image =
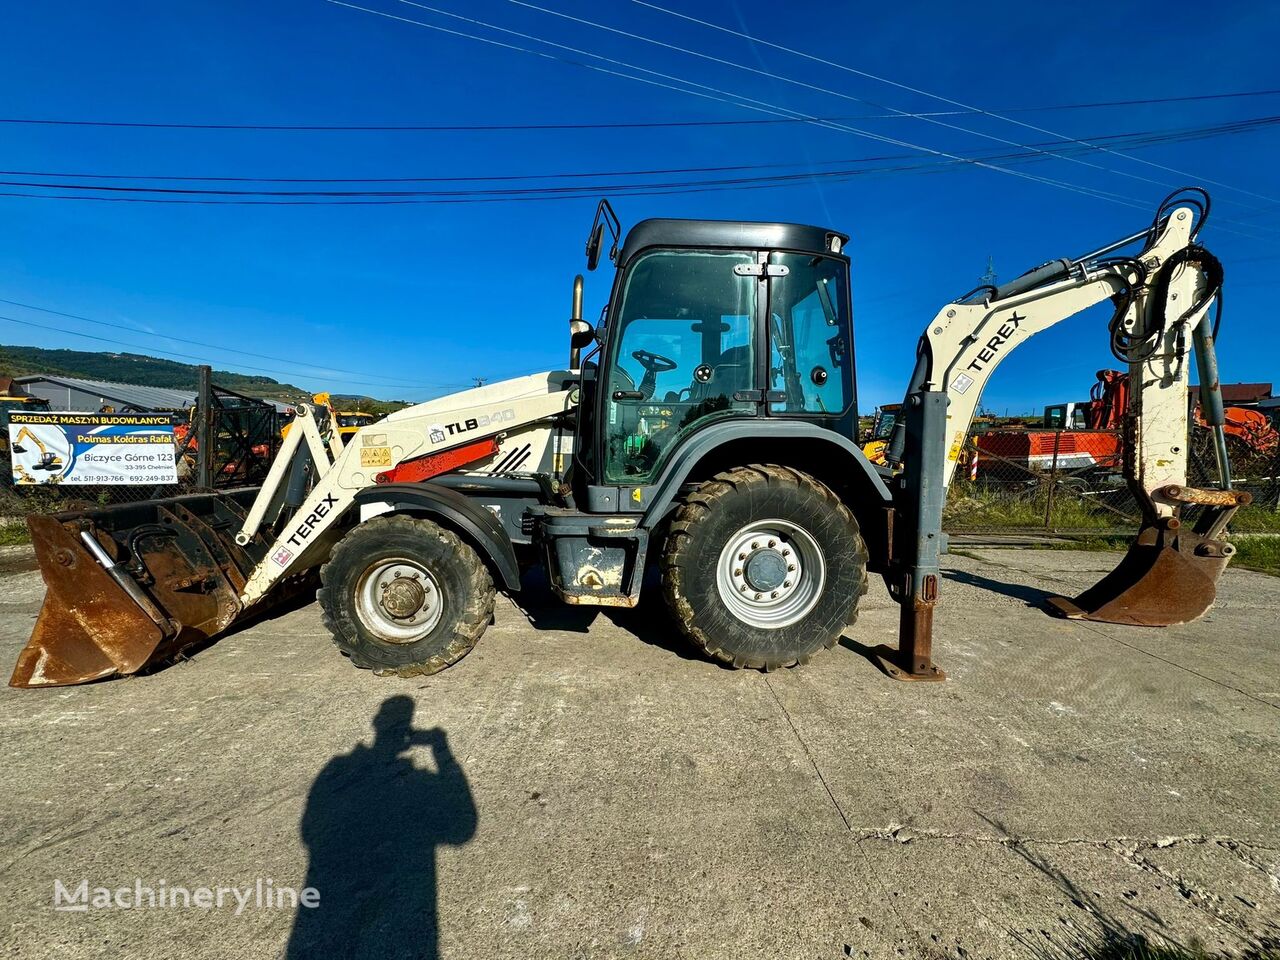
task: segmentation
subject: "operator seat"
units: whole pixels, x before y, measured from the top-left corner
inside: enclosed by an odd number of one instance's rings
[[[720,358],[712,367],[712,375],[706,383],[702,383],[695,379],[691,384],[689,398],[693,402],[698,402],[712,396],[730,397],[737,392],[751,389],[753,377],[750,345],[743,344],[729,348],[722,353]]]

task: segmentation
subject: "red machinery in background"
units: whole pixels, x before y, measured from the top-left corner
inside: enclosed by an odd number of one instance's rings
[[[1123,371],[1099,370],[1088,402],[1051,405],[1045,408],[1044,429],[1000,429],[976,436],[975,450],[969,464],[970,479],[1010,480],[1010,468],[1029,474],[1055,470],[1069,472],[1091,482],[1118,476],[1123,470],[1121,429],[1129,403],[1129,375]],[[1235,460],[1241,467],[1261,458],[1275,458],[1280,451],[1280,435],[1266,414],[1248,407],[1226,406],[1224,432],[1237,451]],[[1222,385],[1224,397],[1256,398],[1270,395],[1270,385],[1262,384]],[[1192,415],[1199,429],[1195,434],[1207,433],[1208,425],[1197,401]],[[1191,388],[1191,397],[1198,397],[1198,388]]]

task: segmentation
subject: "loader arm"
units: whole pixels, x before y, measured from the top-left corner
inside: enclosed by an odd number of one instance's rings
[[[546,391],[544,376],[539,393],[494,400],[482,390],[472,391],[474,402],[443,410],[432,404],[415,413],[415,408],[358,430],[343,444],[334,425],[327,448],[309,410],[300,407],[297,424],[303,429],[291,431],[285,443],[299,436],[290,449],[282,449],[236,540],[244,545],[261,535],[260,525],[274,516],[277,530],[264,559],[254,569],[239,598],[246,609],[261,600],[280,579],[318,564],[333,541],[331,534],[355,503],[359,492],[377,484],[412,478],[421,481],[491,456],[498,448],[492,441],[511,431],[566,413],[574,407],[573,390]],[[318,465],[317,480],[296,510],[289,510],[288,485],[290,474],[307,461]],[[420,462],[425,469],[411,469]]]
[[[1067,616],[1143,625],[1169,625],[1197,618],[1213,603],[1216,581],[1235,549],[1220,538],[1236,507],[1249,503],[1249,494],[1233,492],[1222,434],[1222,410],[1213,340],[1205,317],[1221,290],[1221,265],[1196,239],[1208,202],[1172,207],[1167,199],[1150,228],[1081,257],[1049,263],[1000,288],[986,287],[941,308],[920,339],[916,365],[886,458],[901,471],[898,476],[899,544],[889,587],[901,605],[899,648],[890,666],[911,679],[938,677],[931,660],[932,619],[943,540],[941,525],[943,502],[986,384],[1000,363],[1023,342],[1065,319],[1109,299],[1117,306],[1110,330],[1116,353],[1128,363],[1130,390],[1122,428],[1126,477],[1143,513],[1143,527],[1118,569],[1076,599],[1054,598],[1055,610]],[[1218,440],[1219,490],[1187,488],[1188,389],[1194,344],[1200,376],[1202,406]],[[1201,511],[1194,530],[1183,530],[1179,512],[1194,503]],[[1142,250],[1132,256],[1107,256],[1139,242]]]
[[[15,687],[58,686],[136,672],[219,635],[267,598],[284,599],[304,573],[326,560],[328,548],[348,527],[352,511],[370,509],[369,488],[406,481],[420,481],[494,457],[506,436],[530,430],[573,409],[577,392],[563,374],[542,374],[505,381],[399,411],[342,441],[331,411],[324,406],[301,406],[261,489],[197,494],[28,520],[47,591],[40,617],[9,681]]]

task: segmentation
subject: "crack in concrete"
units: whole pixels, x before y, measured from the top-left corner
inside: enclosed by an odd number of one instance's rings
[[[766,675],[764,679],[765,685],[769,690],[782,715],[805,754],[818,779],[846,829],[853,829],[851,824],[836,798],[811,751],[800,734],[789,712]]]
[[[1144,855],[1144,851],[1211,845],[1227,852],[1240,862],[1262,873],[1275,891],[1280,892],[1280,876],[1250,852],[1255,849],[1275,852],[1278,848],[1253,840],[1247,841],[1228,836],[1195,834],[1154,838],[1120,837],[1102,837],[1037,838],[1008,835],[1000,836],[919,830],[891,823],[887,828],[863,828],[852,830],[857,845],[869,840],[903,844],[919,841],[946,841],[995,845],[1011,849],[1035,846],[1080,846],[1108,852],[1144,872],[1160,878],[1191,907],[1248,940],[1258,933],[1247,920],[1232,911],[1228,899],[1190,880],[1179,872],[1165,868]]]
[[[1001,836],[932,830],[891,823],[883,828],[851,828],[857,843],[869,840],[881,840],[905,843],[916,841],[953,841],[992,844],[1006,846],[1036,845],[1055,846],[1079,845],[1106,848],[1118,844],[1131,844],[1138,848],[1163,849],[1183,844],[1190,845],[1217,844],[1240,856],[1236,848],[1243,847],[1280,852],[1280,846],[1273,846],[1263,841],[1220,835],[1195,834],[1152,838],[1124,836],[1095,838],[1091,837],[1068,837],[1064,838],[1005,835]],[[1264,866],[1256,861],[1244,861],[1272,877]]]

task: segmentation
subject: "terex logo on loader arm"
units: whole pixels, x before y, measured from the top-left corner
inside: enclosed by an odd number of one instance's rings
[[[337,499],[332,495],[326,495],[322,502],[318,504],[314,510],[308,514],[290,537],[287,542],[296,547],[302,547],[302,541],[307,539],[324,518],[330,513],[332,508],[337,506]]]

